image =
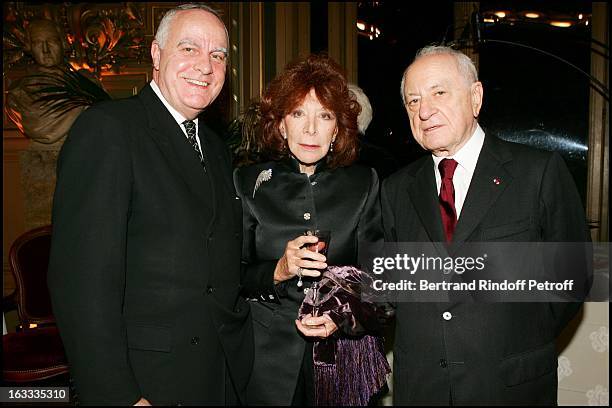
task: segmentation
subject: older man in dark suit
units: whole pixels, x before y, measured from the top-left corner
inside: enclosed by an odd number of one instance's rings
[[[408,242],[472,242],[495,241],[520,242],[583,242],[589,240],[582,205],[571,177],[560,155],[502,141],[483,131],[477,121],[483,98],[483,85],[478,81],[476,69],[468,57],[448,47],[432,46],[422,49],[403,75],[401,89],[413,134],[418,143],[432,154],[409,165],[385,181],[382,191],[383,219],[387,241]],[[396,313],[397,322],[394,355],[394,400],[397,405],[417,404],[432,405],[498,404],[521,405],[556,405],[557,381],[555,339],[579,308],[581,303],[552,303],[548,302],[500,303],[451,302],[445,303],[398,303]]]
[[[141,405],[230,405],[238,403],[250,374],[252,363],[252,335],[248,307],[240,299],[241,205],[234,193],[229,156],[222,141],[204,125],[198,115],[215,100],[224,85],[228,42],[226,27],[212,9],[199,5],[183,5],[165,14],[152,45],[153,79],[136,97],[97,105],[84,112],[73,126],[60,154],[53,214],[53,234],[49,281],[53,305],[80,401],[86,404]]]

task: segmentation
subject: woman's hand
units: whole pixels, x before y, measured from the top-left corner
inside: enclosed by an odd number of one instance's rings
[[[338,328],[331,318],[326,313],[321,316],[313,317],[310,314],[305,316],[302,320],[294,320],[299,331],[306,336],[311,337],[327,338],[337,330]]]
[[[318,237],[305,235],[297,237],[293,240],[288,242],[284,254],[277,263],[274,273],[274,282],[275,284],[292,278],[300,274],[303,276],[317,277],[321,275],[321,271],[327,267],[325,255],[309,250],[303,246],[306,244],[313,244],[318,242]]]

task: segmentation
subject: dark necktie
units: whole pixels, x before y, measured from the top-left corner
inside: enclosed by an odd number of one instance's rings
[[[451,242],[457,222],[457,215],[455,207],[453,177],[454,173],[458,164],[454,159],[443,159],[438,166],[441,177],[441,185],[439,197],[439,203],[443,226],[447,242]]]
[[[206,170],[205,167],[202,151],[201,151],[196,139],[196,125],[194,121],[190,120],[186,120],[182,123],[186,130],[187,134],[187,138],[190,144],[196,153],[204,170]]]

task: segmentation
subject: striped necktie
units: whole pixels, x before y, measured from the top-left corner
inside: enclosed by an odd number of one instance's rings
[[[192,120],[186,120],[182,123],[186,130],[187,134],[187,138],[190,144],[196,153],[204,170],[206,171],[203,154],[200,148],[196,139],[196,123]]]

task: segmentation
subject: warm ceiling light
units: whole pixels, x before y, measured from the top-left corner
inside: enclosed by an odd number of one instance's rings
[[[490,18],[485,18],[482,20],[486,23],[494,23],[495,21],[494,19]]]
[[[499,11],[494,13],[497,17],[502,18],[506,17],[506,13],[502,11]]]
[[[582,13],[578,15],[578,19],[581,20],[583,19],[583,14]]]
[[[551,25],[556,27],[565,28],[571,27],[572,24],[570,22],[564,21],[551,21],[550,24]]]
[[[377,28],[376,27],[375,31],[377,35],[380,35],[381,33],[379,29]]]
[[[532,12],[529,12],[525,14],[525,17],[533,19],[536,19],[540,17],[540,14]]]
[[[358,29],[364,31],[366,27],[366,25],[362,22],[357,22],[356,25]]]
[[[589,25],[589,21],[587,20],[586,19],[585,25],[588,26]]]

